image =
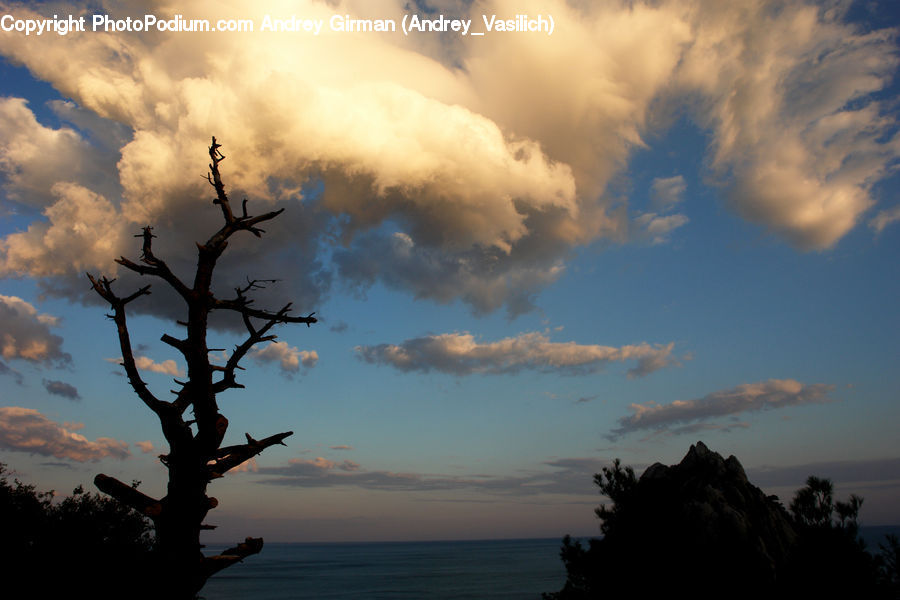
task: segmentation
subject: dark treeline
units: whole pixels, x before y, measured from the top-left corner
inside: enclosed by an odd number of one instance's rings
[[[888,536],[877,553],[869,553],[859,535],[858,517],[862,499],[852,494],[847,502],[834,500],[831,480],[812,477],[795,495],[787,510],[778,500],[750,484],[738,460],[732,456],[726,460],[700,443],[693,446],[679,465],[667,466],[657,463],[648,468],[638,480],[630,466],[623,468],[618,460],[595,476],[595,482],[613,504],[597,507],[602,538],[589,540],[586,547],[566,536],[560,553],[568,575],[562,591],[544,594],[544,600],[584,600],[609,597],[650,598],[680,592],[695,598],[900,598],[897,562],[900,546],[895,536]]]

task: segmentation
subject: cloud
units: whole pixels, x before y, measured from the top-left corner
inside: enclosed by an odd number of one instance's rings
[[[582,374],[596,372],[612,362],[636,361],[636,365],[628,371],[629,377],[640,377],[676,362],[671,355],[675,343],[652,345],[645,343],[617,348],[597,345],[584,345],[573,342],[551,342],[546,335],[538,332],[531,332],[493,342],[479,343],[470,333],[450,333],[409,339],[398,345],[357,346],[355,349],[359,358],[369,363],[388,365],[405,372],[415,371],[428,372],[432,370],[461,376],[479,373],[496,374],[514,373],[524,369],[542,372],[559,372],[567,374]]]
[[[342,333],[346,331],[350,326],[344,321],[342,320],[337,323],[329,328],[330,331],[337,333]]]
[[[154,452],[154,447],[152,442],[148,440],[149,441],[141,441],[135,442],[135,446],[136,446],[140,449],[142,453],[147,454]]]
[[[106,457],[124,459],[130,455],[127,442],[102,437],[92,442],[80,434],[72,432],[70,424],[59,425],[34,409],[12,406],[0,407],[0,446],[6,450],[26,452],[59,458],[65,458],[79,462],[96,461]]]
[[[329,448],[333,450],[354,450],[353,446],[349,445],[336,445],[334,446],[330,446]]]
[[[285,342],[277,342],[273,341],[261,349],[254,349],[249,355],[260,363],[266,363],[275,362],[279,363],[280,369],[286,374],[297,373],[300,369],[301,365],[306,369],[311,369],[317,364],[319,356],[316,351],[299,350],[298,348],[290,346]]]
[[[641,213],[632,220],[634,239],[649,241],[653,245],[667,243],[671,232],[689,222],[688,217],[682,214],[670,212],[682,201],[682,196],[686,189],[686,184],[681,174],[668,178],[655,178],[651,184],[651,198],[650,205],[654,210]]]
[[[652,430],[658,432],[672,431],[673,425],[688,424],[672,432],[692,433],[710,427],[700,422],[719,417],[736,415],[748,412],[784,408],[790,406],[832,401],[827,395],[834,390],[834,385],[818,384],[805,384],[792,380],[773,380],[741,385],[731,389],[714,392],[700,398],[689,400],[678,400],[666,405],[653,403],[629,405],[633,414],[619,419],[619,427],[611,431],[610,438],[614,438],[641,430]],[[725,428],[744,427],[743,423],[724,426]]]
[[[100,166],[100,157],[74,128],[64,126],[54,129],[42,126],[28,107],[26,99],[7,97],[0,99],[0,158],[0,172],[3,176],[7,199],[32,208],[40,208],[55,201],[51,189],[57,181],[72,181],[92,176]],[[59,106],[73,106],[71,102]]]
[[[900,457],[857,460],[830,461],[784,466],[763,466],[747,469],[747,475],[759,486],[791,486],[803,484],[811,474],[829,478],[840,484],[856,483],[891,480],[896,481],[900,480]]]
[[[900,220],[900,204],[889,209],[882,210],[878,212],[875,217],[870,220],[869,225],[875,232],[877,236],[879,234],[887,227]]]
[[[0,361],[0,375],[8,375],[14,378],[15,382],[19,385],[23,385],[23,378],[22,374],[6,365],[4,362]]]
[[[8,276],[26,274],[37,277],[62,276],[86,270],[97,270],[109,272],[112,259],[126,249],[123,243],[126,234],[122,226],[123,218],[107,199],[78,184],[69,182],[57,182],[49,189],[54,201],[42,210],[46,219],[33,222],[26,231],[10,234],[0,244],[0,274]]]
[[[649,239],[653,245],[665,243],[669,240],[669,233],[689,222],[689,220],[686,216],[681,214],[665,215],[649,212],[640,215],[634,219],[634,223],[639,233],[638,238]]]
[[[0,353],[5,360],[18,359],[49,366],[71,362],[71,356],[61,350],[63,338],[50,332],[50,327],[57,325],[57,319],[49,315],[39,314],[34,306],[19,297],[0,295]]]
[[[61,381],[44,379],[42,382],[46,391],[51,394],[60,396],[72,400],[80,400],[81,398],[75,386]]]
[[[654,178],[651,184],[651,205],[658,211],[664,211],[672,208],[680,203],[687,186],[683,176],[678,175],[668,178]]]
[[[258,474],[270,476],[259,483],[311,488],[344,486],[385,491],[411,492],[416,491],[424,492],[454,490],[469,490],[497,496],[530,496],[538,494],[588,494],[593,497],[596,493],[592,483],[593,475],[610,462],[592,458],[565,458],[545,462],[537,468],[516,476],[471,475],[467,476],[452,476],[411,473],[401,473],[382,470],[368,470],[351,461],[336,462],[319,457],[313,460],[292,459],[285,466],[260,468]]]
[[[726,189],[732,206],[746,219],[759,223],[802,249],[828,249],[852,229],[862,214],[874,203],[869,190],[898,158],[900,135],[889,133],[896,121],[871,94],[886,87],[899,64],[891,30],[865,32],[841,21],[848,4],[823,5],[783,2],[775,12],[762,2],[750,3],[738,10],[736,6],[704,1],[696,7],[695,36],[683,53],[676,81],[678,86],[704,95],[695,114],[701,124],[713,131],[710,165]]]
[[[292,272],[286,284],[260,292],[258,305],[316,307],[338,277],[362,291],[376,282],[436,302],[466,301],[477,313],[505,307],[513,315],[532,308],[535,293],[557,280],[574,248],[602,240],[625,241],[631,226],[626,199],[610,187],[625,173],[632,155],[657,139],[676,114],[688,114],[709,136],[709,173],[737,213],[803,249],[826,249],[839,241],[874,203],[870,191],[900,155],[900,137],[888,134],[897,123],[878,98],[899,64],[892,31],[864,32],[842,21],[842,6],[753,0],[736,4],[714,0],[582,3],[490,1],[439,5],[454,13],[553,14],[560,35],[486,36],[475,41],[436,36],[329,34],[318,36],[271,35],[267,32],[193,35],[148,35],[132,32],[50,37],[1,36],[0,53],[72,99],[53,107],[66,124],[54,129],[40,124],[22,99],[5,99],[0,112],[0,158],[8,197],[47,216],[0,240],[0,272],[42,278],[48,292],[99,303],[84,287],[84,268],[119,276],[123,287],[134,281],[117,273],[113,258],[140,252],[131,236],[144,224],[155,224],[159,246],[178,273],[193,266],[194,241],[219,225],[203,180],[206,145],[214,132],[225,145],[224,177],[234,197],[248,196],[252,212],[280,205],[288,207],[260,243],[237,240],[219,273],[225,290],[266,266],[274,278]],[[242,9],[241,19],[283,12],[325,19],[336,13],[401,18],[408,5],[400,0],[276,3]],[[687,221],[659,207],[638,226],[656,241]],[[165,11],[158,2],[112,2],[103,5],[112,17]],[[657,181],[656,200],[669,208],[681,194],[676,177]],[[133,305],[136,310],[172,315],[165,296],[157,293]],[[209,1],[192,4],[190,18],[222,19],[221,5]],[[22,18],[38,16],[29,5],[4,5],[4,11]]]
[[[255,473],[259,471],[259,467],[257,462],[255,458],[251,458],[236,467],[228,471],[228,474],[232,474],[244,472],[251,472]]]
[[[165,360],[159,363],[148,357],[144,356],[135,356],[134,359],[136,368],[139,370],[170,375],[174,377],[180,377],[184,375],[184,372],[178,368],[177,364],[174,360],[170,359]],[[118,364],[122,363],[122,357],[116,358],[107,358],[106,361]]]

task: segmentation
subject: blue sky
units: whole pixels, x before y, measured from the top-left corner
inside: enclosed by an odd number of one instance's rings
[[[188,4],[185,18],[254,20],[254,33],[74,32],[64,36],[0,31],[0,339],[0,457],[25,480],[63,493],[103,471],[156,496],[163,493],[165,439],[120,372],[116,334],[83,272],[118,276],[123,290],[144,284],[112,262],[119,255],[137,259],[140,227],[154,225],[155,251],[182,273],[190,273],[195,241],[209,236],[219,217],[203,178],[210,135],[224,145],[223,177],[233,198],[247,196],[252,212],[285,207],[263,237],[234,240],[216,272],[222,294],[250,277],[280,279],[257,295],[260,306],[293,301],[298,313],[317,312],[318,325],[281,327],[277,345],[257,347],[239,378],[246,388],[220,395],[219,406],[231,422],[227,444],[291,429],[295,435],[209,488],[219,500],[211,542],[261,535],[272,541],[431,539],[590,535],[596,531],[594,473],[617,457],[640,470],[656,461],[674,463],[699,439],[723,455],[736,454],[753,482],[786,501],[810,474],[833,478],[840,493],[864,495],[863,524],[900,523],[900,444],[898,440],[900,241],[897,9],[889,2],[611,2],[576,8],[562,2],[340,2]],[[504,34],[300,33],[259,31],[263,15],[328,20],[333,14],[398,21],[410,13],[473,19],[473,31],[487,14],[553,16],[555,31]],[[183,365],[159,336],[177,332],[178,305],[156,281],[153,295],[131,304],[130,329],[145,380],[162,396]],[[173,18],[164,3],[106,3],[102,5],[2,4],[8,23],[70,14]],[[241,342],[240,325],[217,320],[211,345],[229,349]]]

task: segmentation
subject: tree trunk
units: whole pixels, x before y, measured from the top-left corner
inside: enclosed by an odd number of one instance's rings
[[[247,215],[247,200],[243,201],[241,217],[233,213],[218,167],[224,158],[214,137],[209,152],[211,162],[207,179],[217,192],[213,203],[221,208],[225,224],[203,244],[198,243],[198,259],[193,285],[189,287],[171,271],[165,262],[154,255],[152,247],[152,228],[148,226],[137,236],[143,239],[140,263],[121,257],[115,261],[129,270],[161,279],[176,291],[187,305],[187,321],[178,323],[188,329],[184,340],[165,334],[160,339],[180,351],[187,364],[187,382],[180,382],[174,402],[159,400],[140,378],[132,350],[126,319],[126,305],[149,292],[149,284],[126,297],[119,297],[112,291],[112,279],[88,276],[94,290],[110,304],[117,327],[124,368],[130,384],[142,402],[156,414],[171,451],[159,458],[170,472],[166,497],[157,500],[111,477],[101,474],[94,479],[97,487],[118,500],[152,518],[156,529],[157,554],[155,563],[147,566],[148,583],[138,591],[124,596],[148,597],[150,587],[160,598],[186,600],[194,599],[210,575],[262,550],[262,538],[249,538],[217,556],[203,556],[199,531],[214,527],[203,523],[208,511],[216,507],[218,501],[205,495],[208,483],[275,444],[284,444],[284,439],[293,433],[288,431],[257,440],[246,434],[247,443],[221,447],[229,421],[218,412],[216,394],[230,389],[244,387],[236,381],[235,373],[240,361],[255,344],[273,341],[277,337],[268,333],[275,325],[285,323],[317,323],[312,313],[305,317],[289,316],[290,303],[275,312],[252,308],[246,294],[274,280],[249,280],[245,287],[237,289],[234,299],[218,299],[211,293],[211,283],[217,260],[225,249],[230,236],[239,231],[247,231],[258,237],[264,232],[258,225],[279,215],[283,209],[254,217]],[[212,310],[228,310],[239,314],[248,332],[247,340],[235,347],[224,367],[210,363],[207,339],[208,314]],[[182,415],[190,408],[195,419],[186,422]],[[221,373],[221,379],[214,380],[215,373]]]

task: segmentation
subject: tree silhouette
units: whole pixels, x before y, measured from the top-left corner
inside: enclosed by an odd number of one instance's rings
[[[221,208],[224,224],[204,243],[197,243],[197,264],[192,284],[181,280],[152,249],[152,227],[143,227],[140,263],[121,257],[115,261],[130,271],[162,280],[178,294],[186,306],[186,320],[176,322],[187,329],[183,338],[165,334],[160,339],[180,352],[187,364],[187,381],[176,381],[175,400],[164,401],[155,396],[138,374],[127,324],[126,306],[150,292],[149,284],[123,297],[113,291],[113,280],[87,275],[94,290],[111,305],[111,317],[117,327],[123,365],[130,384],[139,399],[157,416],[170,451],[159,458],[169,471],[167,494],[157,500],[108,475],[98,474],[94,485],[123,504],[151,518],[155,526],[158,557],[154,565],[154,579],[161,587],[162,598],[193,598],[211,575],[261,550],[263,539],[251,537],[218,555],[204,556],[199,539],[200,531],[213,527],[203,523],[208,511],[218,505],[217,499],[206,495],[209,482],[293,434],[289,430],[258,440],[246,434],[247,443],[221,447],[229,420],[218,411],[217,395],[230,389],[245,387],[235,380],[240,361],[255,344],[276,339],[270,330],[281,323],[315,323],[314,312],[305,317],[290,315],[291,303],[275,311],[254,308],[248,295],[265,281],[252,279],[229,299],[215,297],[211,289],[215,267],[231,236],[244,230],[258,237],[265,231],[258,226],[278,216],[283,209],[256,216],[248,216],[246,199],[238,216],[233,210],[218,168],[224,157],[214,136],[209,149],[210,162],[207,180],[217,193],[213,203]],[[240,316],[247,331],[247,338],[234,349],[224,366],[211,363],[207,341],[208,318],[213,311],[230,311]],[[193,419],[184,418],[188,408],[193,412]]]
[[[886,597],[886,587],[880,584],[878,560],[865,549],[865,544],[859,536],[858,514],[863,502],[861,497],[851,494],[847,502],[833,500],[834,486],[830,479],[810,476],[803,487],[796,492],[790,504],[791,513],[798,536],[798,541],[792,553],[791,560],[782,573],[782,588],[794,594],[828,595],[849,595],[869,598]]]

